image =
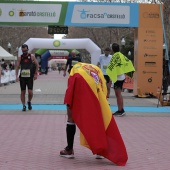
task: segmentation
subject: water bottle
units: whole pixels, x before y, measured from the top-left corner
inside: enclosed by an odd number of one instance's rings
[[[157,97],[158,99],[160,95],[160,91],[161,91],[159,86],[158,85],[157,92]]]
[[[157,92],[158,93],[160,93],[160,87],[158,85]]]

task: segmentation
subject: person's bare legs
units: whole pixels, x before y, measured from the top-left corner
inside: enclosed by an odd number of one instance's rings
[[[25,98],[26,90],[21,90],[21,93],[20,98],[23,105],[23,107],[22,111],[26,111],[25,100]]]
[[[31,99],[32,101],[33,95],[33,90],[29,89],[28,90],[28,109],[31,110],[32,110]]]
[[[23,105],[25,105],[25,98],[26,90],[21,90],[21,93],[20,98]]]
[[[123,98],[121,92],[123,90],[119,89],[115,89],[115,93],[117,100],[118,111],[122,111],[124,105],[123,102]]]
[[[111,97],[110,96],[110,90],[112,82],[110,81],[111,82],[107,83],[107,98]]]
[[[28,102],[32,102],[31,101],[33,97],[33,90],[28,89]]]

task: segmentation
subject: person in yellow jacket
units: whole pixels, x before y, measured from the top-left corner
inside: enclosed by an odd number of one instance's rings
[[[114,54],[113,55],[108,66],[107,67],[106,72],[110,78],[114,83],[114,89],[117,100],[118,110],[112,115],[119,116],[124,116],[125,114],[125,112],[124,107],[122,93],[121,95],[123,85],[125,78],[125,73],[132,72],[130,71],[135,71],[135,70],[131,61],[132,60],[130,60],[120,52],[120,49],[118,44],[117,43],[113,43],[112,46],[112,50]]]

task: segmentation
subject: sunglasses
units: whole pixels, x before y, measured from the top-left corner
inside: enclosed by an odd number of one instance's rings
[[[29,50],[22,50],[22,52],[27,52]]]

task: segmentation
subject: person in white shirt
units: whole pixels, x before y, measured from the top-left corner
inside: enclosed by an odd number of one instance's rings
[[[105,47],[104,54],[100,55],[99,62],[98,60],[97,66],[99,66],[102,71],[106,81],[107,87],[107,98],[109,98],[110,94],[110,90],[112,82],[111,81],[109,77],[106,72],[106,69],[110,61],[112,56],[110,54],[110,50],[111,52],[110,48],[107,47],[106,49]]]

